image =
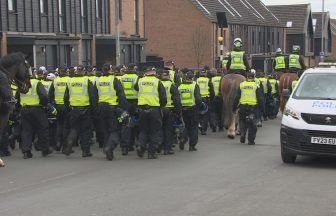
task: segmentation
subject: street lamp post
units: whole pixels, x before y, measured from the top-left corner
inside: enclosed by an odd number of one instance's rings
[[[117,35],[116,42],[116,65],[120,65],[120,55],[121,57],[120,52],[120,28],[119,9],[120,5],[119,4],[119,0],[115,0],[115,4],[116,8],[115,6],[116,14],[115,12],[116,16],[115,20],[116,26],[116,31]]]
[[[322,17],[321,15],[322,19],[321,17],[322,21],[321,34],[321,54],[324,53],[324,0],[322,0]],[[322,61],[325,59],[321,58],[322,55],[320,56],[321,60]]]

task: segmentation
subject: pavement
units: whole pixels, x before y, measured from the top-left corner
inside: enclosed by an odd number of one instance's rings
[[[158,160],[138,159],[134,153],[122,158],[120,152],[116,152],[116,159],[112,161],[106,161],[100,149],[93,149],[94,158],[82,158],[79,149],[75,149],[76,153],[67,158],[60,154],[54,154],[46,158],[41,158],[40,153],[34,152],[34,158],[29,160],[23,160],[20,152],[16,149],[13,156],[6,159],[6,167],[0,169],[0,216],[106,216],[235,216],[239,215],[250,216],[327,216],[336,215],[336,159],[324,158],[299,157],[296,164],[287,165],[282,163],[280,155],[280,143],[279,139],[280,119],[263,123],[263,127],[259,129],[255,147],[239,143],[239,139],[229,140],[224,133],[215,133],[210,132],[205,136],[200,136],[198,152],[181,151],[177,150],[175,156],[160,156]]]

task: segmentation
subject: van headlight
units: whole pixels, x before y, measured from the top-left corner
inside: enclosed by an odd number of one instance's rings
[[[293,108],[286,106],[286,107],[283,114],[286,116],[290,116],[295,119],[298,120],[300,119],[300,112],[295,111]]]

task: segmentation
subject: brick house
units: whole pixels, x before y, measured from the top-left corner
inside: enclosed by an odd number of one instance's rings
[[[30,63],[36,67],[43,65],[50,67],[57,67],[61,65],[74,66],[79,64],[88,65],[97,65],[99,66],[105,62],[115,63],[116,54],[115,13],[115,0],[5,0],[1,0],[0,5],[0,51],[1,56],[5,55],[12,52],[20,51],[30,56]],[[145,45],[143,15],[143,0],[118,0],[122,3],[120,9],[121,48],[122,52],[121,58],[122,63],[139,62],[144,60],[144,54],[143,50]]]
[[[336,19],[331,19],[331,25],[332,41],[332,54],[335,59],[336,59]]]
[[[165,60],[173,59],[179,66],[183,66],[195,68],[200,66],[207,65],[214,67],[220,52],[218,38],[221,34],[221,30],[218,26],[216,12],[225,12],[227,27],[223,30],[224,40],[224,52],[231,50],[232,42],[235,37],[241,37],[244,42],[244,48],[248,54],[268,53],[272,51],[277,47],[283,47],[284,43],[284,35],[285,29],[283,25],[273,13],[259,0],[247,1],[225,0],[147,0],[145,8],[145,25],[146,36],[148,39],[146,53],[150,56],[157,56],[161,57]],[[202,60],[198,61],[200,56],[202,56]],[[262,67],[264,67],[264,63],[262,59]]]
[[[314,57],[314,31],[312,18],[311,5],[309,4],[296,4],[294,5],[276,5],[268,6],[269,9],[280,19],[283,24],[287,26],[286,37],[286,44],[284,52],[290,53],[292,49],[293,45],[299,45],[301,49],[300,54],[305,57],[305,64],[311,66],[315,64]]]

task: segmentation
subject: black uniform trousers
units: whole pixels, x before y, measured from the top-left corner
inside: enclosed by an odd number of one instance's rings
[[[90,152],[90,140],[92,131],[91,130],[91,121],[89,113],[89,107],[87,106],[85,107],[73,107],[69,114],[70,131],[67,138],[67,145],[72,146],[72,145],[77,139],[77,137],[79,137],[81,148],[83,152]]]
[[[182,140],[185,141],[189,140],[189,146],[196,146],[196,145],[198,142],[198,127],[199,121],[198,108],[195,106],[191,107],[183,107],[182,113],[184,122],[185,124],[185,128],[182,134]]]
[[[210,114],[210,124],[211,128],[216,128],[223,129],[222,112],[223,111],[222,109],[223,101],[221,96],[215,96],[214,100],[211,103],[209,108]]]
[[[66,143],[66,139],[69,131],[69,109],[67,106],[63,105],[56,105],[57,113],[57,127],[56,138],[57,146],[62,148],[64,147]]]
[[[9,135],[8,131],[9,133],[9,127],[11,127],[7,125],[2,131],[0,129],[0,138],[1,136],[0,141],[0,156],[6,156],[10,154],[9,151],[8,146],[9,148],[9,141],[8,137]]]
[[[241,105],[239,109],[239,125],[240,129],[241,137],[246,137],[247,132],[248,134],[248,141],[253,143],[256,137],[257,129],[258,115],[259,109],[255,106]],[[249,118],[250,120],[247,119]]]
[[[129,150],[135,146],[135,140],[139,133],[137,125],[131,125],[127,123],[125,123],[122,125],[121,134],[121,144],[120,142],[121,147]],[[129,118],[134,118],[135,115],[139,115],[136,112],[137,104],[137,100],[127,100],[127,111],[129,115]]]
[[[149,154],[155,154],[162,140],[162,116],[161,109],[158,107],[151,107],[149,108],[143,108],[140,114],[139,127],[139,147],[144,150],[147,149]]]
[[[106,151],[112,151],[118,146],[120,142],[121,130],[121,126],[118,121],[118,117],[120,116],[121,110],[116,106],[112,106],[106,103],[100,103],[98,107],[98,111],[100,120],[100,126],[103,131],[104,143],[105,152]]]
[[[201,131],[202,131],[206,132],[208,128],[210,116],[210,112],[209,111],[204,114],[199,114],[199,119],[201,127]],[[208,98],[202,98],[202,102],[206,103],[208,107],[208,109],[209,109],[210,103],[210,99]]]
[[[272,95],[270,100],[268,104],[268,117],[271,119],[277,118],[276,117],[279,111],[279,97],[275,95]]]
[[[172,150],[172,146],[175,139],[175,132],[173,126],[173,125],[175,118],[174,114],[170,108],[164,108],[162,109],[163,117],[163,124],[162,128],[163,132],[163,138],[162,143],[164,151],[168,151]]]
[[[32,143],[34,136],[35,132],[37,134],[39,146],[40,147],[42,151],[48,151],[49,149],[49,126],[46,112],[45,111],[42,107],[36,106],[37,107],[34,106],[30,107],[24,107],[21,109],[22,123],[21,140],[22,138],[22,151],[23,153],[28,152],[30,152],[32,148]]]

